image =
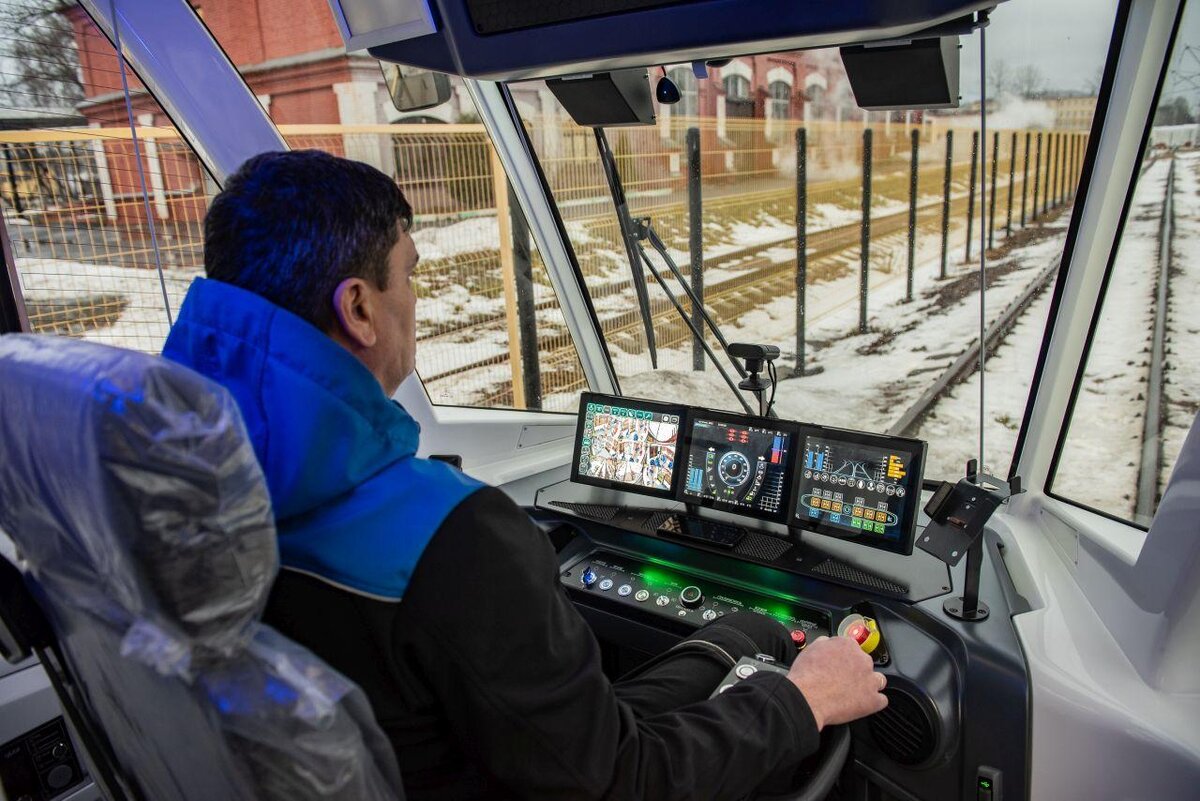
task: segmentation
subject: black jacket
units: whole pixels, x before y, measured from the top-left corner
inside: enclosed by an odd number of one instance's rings
[[[300,573],[282,570],[271,594],[265,621],[318,654],[366,690],[380,724],[396,749],[409,798],[646,799],[656,801],[742,798],[775,768],[798,761],[817,749],[818,733],[803,695],[784,677],[763,672],[711,700],[641,719],[616,694],[601,669],[599,644],[558,583],[559,564],[550,543],[524,512],[499,490],[488,488],[466,498],[443,523],[421,557],[402,602],[389,603],[354,594]]]

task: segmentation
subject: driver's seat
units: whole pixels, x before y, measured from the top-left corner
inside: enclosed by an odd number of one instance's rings
[[[0,335],[0,526],[16,546],[25,583],[57,639],[47,670],[61,670],[73,693],[56,686],[70,721],[92,723],[98,735],[88,749],[93,773],[111,795],[140,799],[249,801],[322,799],[392,801],[403,799],[397,764],[361,690],[310,653],[258,622],[279,563],[268,491],[234,401],[223,388],[181,366],[156,357],[80,341],[27,335]]]

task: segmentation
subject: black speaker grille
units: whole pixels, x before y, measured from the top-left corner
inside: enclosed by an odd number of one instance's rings
[[[551,501],[551,505],[566,509],[581,516],[601,521],[608,521],[613,519],[618,511],[618,507],[608,505]]]
[[[909,588],[832,558],[827,558],[816,566],[812,571],[815,573],[876,590],[904,596]]]
[[[888,707],[868,719],[869,730],[878,748],[890,758],[901,765],[912,766],[927,762],[933,756],[937,742],[937,731],[933,720],[922,704],[908,691],[889,687],[883,692],[888,698]]]
[[[785,540],[749,532],[741,541],[734,550],[735,553],[768,562],[774,561],[788,551],[793,546]]]
[[[643,10],[696,0],[467,0],[466,4],[476,32],[484,35],[603,16],[624,12]]]

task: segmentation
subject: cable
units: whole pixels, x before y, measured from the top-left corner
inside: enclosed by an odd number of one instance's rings
[[[985,299],[986,291],[986,227],[982,221],[983,204],[981,201],[979,296],[980,304],[979,397],[979,443],[978,472],[984,472],[986,409],[985,399],[986,325]],[[980,117],[981,135],[980,150],[981,198],[987,198],[986,151],[987,144],[986,133],[987,100],[986,89],[986,33],[987,19],[986,12],[981,13],[983,23],[980,28],[980,65],[981,97]]]
[[[778,376],[776,367],[772,361],[766,361],[768,374],[772,382],[771,395],[766,407],[765,416],[770,417],[772,413],[778,384]]]
[[[157,237],[156,229],[150,204],[148,185],[141,153],[140,141],[137,132],[137,122],[134,116],[120,34],[120,26],[116,6],[116,0],[110,0],[110,9],[114,38],[114,45],[120,70],[124,99],[129,120],[134,153],[143,196],[143,202],[164,303],[169,328],[174,326]]]

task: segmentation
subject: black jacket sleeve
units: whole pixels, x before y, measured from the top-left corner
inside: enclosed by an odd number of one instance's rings
[[[599,644],[558,583],[558,562],[548,540],[526,514],[499,490],[484,489],[465,500],[444,522],[420,560],[395,620],[397,641],[403,640],[406,658],[417,660],[463,749],[503,784],[522,797],[534,799],[734,799],[744,797],[768,774],[817,750],[816,725],[802,694],[784,676],[762,673],[716,698],[641,720],[619,699],[601,669]]]

